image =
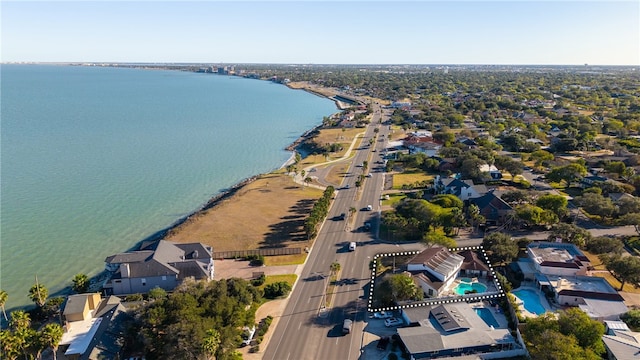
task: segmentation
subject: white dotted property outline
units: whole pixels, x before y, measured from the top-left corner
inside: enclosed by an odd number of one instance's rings
[[[493,292],[486,295],[481,295],[469,297],[462,296],[452,299],[443,299],[435,298],[432,300],[423,300],[418,303],[379,308],[374,309],[372,306],[373,300],[373,294],[377,270],[377,259],[381,257],[396,256],[417,255],[423,251],[411,251],[374,254],[367,308],[369,312],[382,311],[391,311],[401,309],[426,306],[438,305],[442,304],[472,301],[479,301],[488,299],[497,298],[505,296],[505,292],[497,278],[496,273],[488,259],[485,251],[482,245],[479,246],[461,247],[448,249],[449,251],[454,252],[469,250],[481,250],[485,262],[488,266],[492,276],[494,284],[498,290],[498,293]]]

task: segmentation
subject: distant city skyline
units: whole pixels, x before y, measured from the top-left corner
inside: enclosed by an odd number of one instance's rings
[[[176,2],[168,1],[107,2],[95,1],[1,1],[1,62],[130,62],[336,64],[455,64],[540,65],[640,65],[640,1],[515,1],[412,1],[402,2],[380,1],[237,1],[233,2],[215,1]]]

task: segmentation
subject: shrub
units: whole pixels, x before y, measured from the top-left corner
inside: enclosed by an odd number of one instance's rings
[[[127,295],[125,298],[125,301],[128,302],[143,301],[143,295],[138,293],[136,294]]]
[[[258,287],[256,286],[260,286],[265,283],[266,279],[266,277],[263,273],[261,276],[256,279],[252,279],[251,282],[252,285]]]
[[[278,282],[267,285],[264,289],[264,294],[265,298],[270,299],[274,299],[283,296],[287,295],[291,290],[291,286],[287,282],[281,281],[283,282]]]
[[[249,351],[252,353],[256,353],[260,351],[260,349],[259,345],[255,345],[251,347]]]

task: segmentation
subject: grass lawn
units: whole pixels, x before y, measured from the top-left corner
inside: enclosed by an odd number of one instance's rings
[[[366,129],[356,128],[331,128],[327,129],[321,129],[316,137],[314,137],[314,142],[322,145],[327,144],[339,143],[343,145],[343,150],[339,152],[331,155],[334,158],[338,158],[344,155],[346,151],[347,151],[353,140],[358,134],[363,133]]]
[[[264,264],[267,266],[293,265],[303,264],[307,256],[307,253],[303,252],[304,253],[293,255],[269,256],[265,256],[264,260]]]
[[[263,288],[267,285],[274,283],[281,282],[286,282],[290,285],[293,286],[297,278],[297,274],[285,274],[281,275],[270,275],[266,276],[265,283],[260,287]]]
[[[592,265],[597,272],[594,272],[592,276],[600,277],[605,278],[610,285],[616,290],[620,289],[621,283],[607,271],[605,267],[600,261],[600,260],[596,254],[593,254],[583,250],[583,252],[589,259]],[[640,289],[636,289],[633,285],[626,283],[622,291],[630,293],[640,294]],[[599,272],[600,271],[605,271],[607,272]]]
[[[385,206],[394,206],[408,196],[404,193],[391,193],[385,195],[390,197],[387,201],[386,199],[382,201],[382,205]]]
[[[398,174],[393,174],[393,189],[401,189],[402,185],[406,184],[408,185],[413,184],[417,182],[428,181],[433,180],[435,176],[430,174],[426,174],[424,171],[416,169],[411,169]]]

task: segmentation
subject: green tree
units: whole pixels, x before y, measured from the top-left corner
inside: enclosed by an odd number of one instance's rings
[[[605,198],[604,196],[593,193],[587,193],[577,197],[573,200],[577,205],[581,207],[590,214],[599,216],[604,219],[613,215],[615,211],[615,206],[610,198]]]
[[[621,315],[620,317],[622,321],[626,323],[631,330],[636,332],[640,330],[640,310],[632,309],[634,310],[630,310],[626,313]]]
[[[56,360],[56,353],[64,332],[63,328],[57,323],[47,323],[41,331],[40,336],[42,340],[43,344],[51,348],[53,353],[53,359]]]
[[[330,270],[331,274],[336,274],[340,271],[341,267],[340,263],[336,261],[337,262],[333,262],[330,266]]]
[[[167,291],[157,286],[149,290],[149,291],[147,295],[149,299],[154,300],[158,300],[163,299],[167,297]]]
[[[206,336],[203,340],[202,345],[202,349],[205,355],[207,360],[211,360],[215,359],[215,354],[219,347],[221,342],[220,337],[220,333],[214,329],[210,329],[206,331]]]
[[[6,302],[8,299],[8,294],[6,291],[2,290],[0,290],[0,308],[2,311],[5,321],[8,321],[7,314],[6,316],[5,306]]]
[[[529,224],[536,225],[550,225],[558,222],[558,218],[556,214],[549,210],[545,210],[540,207],[532,205],[523,205],[516,208],[516,213],[519,218],[523,220]]]
[[[84,293],[88,291],[89,287],[89,278],[86,274],[78,273],[80,274],[76,274],[72,280],[72,290],[76,292],[77,293]]]
[[[417,300],[422,299],[423,295],[421,288],[416,285],[411,277],[407,275],[401,274],[394,274],[390,275],[388,280],[391,288],[391,294],[394,301]]]
[[[546,176],[550,181],[556,182],[560,182],[564,180],[567,184],[567,186],[571,186],[572,183],[587,175],[587,170],[585,166],[579,163],[572,163],[567,165],[553,168]]]
[[[534,165],[537,167],[541,167],[544,161],[551,161],[554,159],[554,155],[551,153],[547,151],[543,150],[539,150],[532,152],[529,156],[533,161],[534,159]]]
[[[539,197],[536,201],[536,205],[543,209],[553,211],[560,219],[567,215],[567,211],[568,201],[566,197],[561,195],[546,194]]]
[[[628,213],[624,215],[622,215],[619,219],[619,224],[624,225],[630,225],[634,226],[635,230],[639,235],[640,233],[640,213]]]
[[[573,335],[577,340],[580,347],[589,349],[599,355],[604,354],[605,350],[604,345],[601,339],[604,334],[604,325],[599,321],[591,319],[585,312],[578,308],[573,307],[561,312],[558,319],[559,331],[564,334],[569,335]]]
[[[553,226],[547,240],[553,242],[557,240],[558,238],[565,242],[571,243],[581,248],[585,246],[587,241],[592,237],[589,231],[573,224],[559,223],[554,225]]]
[[[437,232],[429,232],[424,235],[421,242],[425,244],[429,247],[433,247],[431,246],[437,245],[448,248],[454,248],[458,245],[455,240],[441,233]]]
[[[620,239],[604,236],[592,238],[586,241],[586,249],[590,252],[594,254],[602,254],[606,253],[613,254],[622,254],[624,251],[624,244]]]
[[[482,244],[488,255],[490,262],[496,264],[504,264],[509,263],[518,256],[519,249],[517,243],[511,239],[510,235],[499,232],[494,232],[484,237]]]
[[[444,208],[457,208],[462,209],[464,205],[462,201],[457,196],[450,194],[440,194],[434,196],[430,201],[431,203],[436,204]]]
[[[29,293],[29,297],[38,307],[42,307],[45,305],[48,295],[48,289],[43,285],[37,282],[37,278],[36,283],[30,288]]]
[[[601,254],[600,258],[609,272],[621,283],[619,291],[622,291],[626,283],[630,283],[636,288],[640,286],[640,258],[633,256],[627,256],[623,257],[618,255]]]

